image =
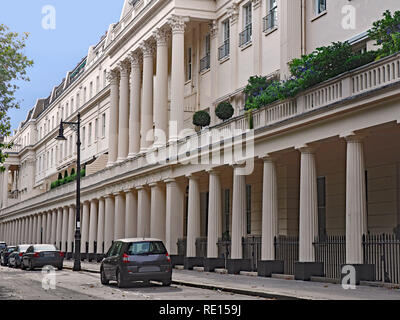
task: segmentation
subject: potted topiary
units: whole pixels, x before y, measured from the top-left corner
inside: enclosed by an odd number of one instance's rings
[[[193,116],[193,124],[197,127],[202,128],[210,125],[210,120],[211,122],[210,116],[207,111],[201,110],[199,111],[197,111]]]
[[[228,120],[229,119],[233,116],[234,112],[234,110],[230,102],[226,101],[219,103],[216,109],[215,108],[215,113],[218,118],[224,121]]]
[[[63,173],[59,172],[57,180],[62,180],[63,179],[62,174]]]

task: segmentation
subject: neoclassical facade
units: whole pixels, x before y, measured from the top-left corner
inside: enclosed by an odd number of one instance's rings
[[[287,63],[293,59],[335,41],[349,41],[357,51],[374,47],[366,32],[381,15],[383,8],[377,1],[249,0],[125,0],[119,23],[111,25],[98,44],[89,48],[88,55],[54,88],[49,97],[38,100],[11,139],[14,144],[1,175],[0,238],[11,244],[26,243],[54,243],[67,253],[73,253],[75,225],[75,182],[50,187],[59,176],[76,169],[76,134],[72,128],[65,127],[66,142],[56,141],[60,121],[76,121],[78,112],[81,116],[82,162],[86,170],[81,182],[81,225],[83,257],[91,259],[107,252],[113,240],[126,237],[153,237],[163,239],[175,264],[184,264],[186,268],[202,266],[207,270],[226,267],[230,273],[253,270],[262,275],[285,272],[296,274],[296,278],[309,280],[311,276],[329,276],[328,266],[350,263],[358,268],[380,267],[366,256],[366,235],[371,234],[392,234],[400,222],[400,99],[400,55],[394,55],[322,83],[292,99],[269,105],[252,112],[252,126],[244,110],[244,88],[252,75],[287,78],[289,74]],[[330,237],[336,241],[343,256],[333,263],[320,254],[321,241]],[[235,110],[233,118],[222,123],[215,115],[215,108],[221,101],[230,101]],[[207,110],[211,117],[210,127],[200,130],[192,125],[193,113],[199,110]],[[342,22],[351,11],[353,5],[356,21],[354,28],[346,28]],[[385,0],[385,9],[396,10],[399,6],[396,0]],[[390,281],[399,281],[395,274]]]

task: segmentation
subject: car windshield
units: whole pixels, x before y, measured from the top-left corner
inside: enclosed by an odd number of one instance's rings
[[[16,248],[15,247],[11,247],[7,249],[8,253],[10,253],[16,250]]]
[[[41,245],[39,246],[34,246],[34,251],[38,252],[43,251],[55,251],[57,250],[55,246],[53,245]]]
[[[24,246],[19,246],[18,249],[18,251],[23,253],[27,251],[26,250],[31,246],[29,245],[22,245]]]
[[[7,248],[6,247],[6,244],[4,243],[0,243],[0,250],[3,249]]]
[[[161,241],[145,241],[141,242],[134,242],[130,244],[128,249],[127,252],[128,255],[138,255],[159,254],[166,254],[166,250],[165,247]]]

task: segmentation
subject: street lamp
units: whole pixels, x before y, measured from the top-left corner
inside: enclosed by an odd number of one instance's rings
[[[77,122],[63,122],[61,119],[59,131],[59,135],[55,139],[59,141],[63,141],[67,140],[64,135],[64,125],[69,125],[77,134],[77,177],[76,182],[77,180],[76,195],[76,213],[75,246],[75,250],[73,271],[81,271],[81,258],[80,245],[81,241],[80,220],[80,177],[81,173],[80,156],[80,148],[81,144],[80,137],[80,113],[78,113],[77,118]]]

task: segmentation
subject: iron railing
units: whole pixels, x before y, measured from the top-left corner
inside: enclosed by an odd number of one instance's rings
[[[286,236],[280,235],[274,238],[275,256],[275,260],[279,260],[284,261],[284,274],[294,275],[294,270],[295,262],[299,260],[299,236]]]
[[[251,271],[257,271],[258,265],[258,261],[262,260],[261,259],[261,236],[257,236],[249,235],[247,237],[243,237],[242,241],[243,255],[243,259],[250,259],[251,265]]]
[[[315,262],[324,262],[324,271],[325,277],[335,279],[341,279],[341,266],[346,263],[346,240],[345,236],[340,235],[338,236],[334,236],[316,237],[314,243],[313,243],[315,251]]]
[[[229,39],[228,39],[224,41],[223,45],[219,47],[218,52],[219,60],[220,60],[228,56],[230,52],[230,43]]]
[[[242,31],[239,35],[239,46],[241,47],[245,45],[250,42],[251,42],[252,34],[252,25],[250,24],[245,27],[244,31]]]
[[[205,57],[203,57],[200,61],[200,72],[201,72],[210,68],[210,53],[207,53]]]
[[[207,257],[207,237],[198,237],[200,238],[196,238],[195,244],[196,246],[196,257]]]
[[[376,281],[400,284],[400,238],[395,234],[382,234],[380,235],[363,235],[363,246],[364,264],[375,264],[375,277]]]
[[[263,31],[266,32],[275,28],[278,26],[277,15],[277,9],[275,8],[270,10],[268,15],[267,16],[263,18]]]
[[[228,239],[219,238],[217,243],[218,249],[218,257],[222,258],[229,259],[231,255],[231,241],[232,240]]]
[[[178,254],[180,256],[186,256],[186,252],[187,242],[186,238],[179,238],[177,242]]]

